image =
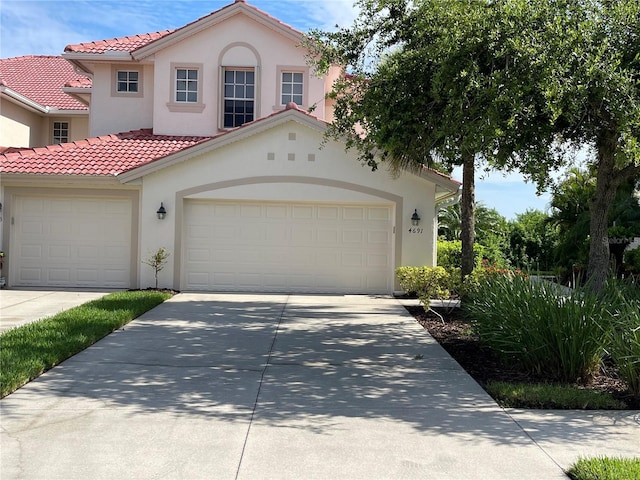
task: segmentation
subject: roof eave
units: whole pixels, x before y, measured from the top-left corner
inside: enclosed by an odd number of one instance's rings
[[[51,107],[50,106],[47,116],[87,116],[89,113],[88,109],[62,109]]]
[[[14,103],[18,104],[29,110],[39,114],[45,114],[49,113],[50,109],[49,107],[40,104],[34,101],[10,88],[4,85],[0,85],[0,94],[4,94],[8,99]]]
[[[443,174],[440,173],[426,167],[423,167],[417,174],[417,175],[430,181],[436,185],[436,201],[444,200],[451,196],[455,196],[460,188],[461,182],[452,179]],[[438,195],[438,191],[442,193],[442,195]]]
[[[102,185],[121,186],[121,184],[114,175],[83,175],[61,174],[27,173],[8,173],[2,172],[0,176],[2,180],[2,185],[24,185],[36,182],[41,186],[44,180],[47,184],[67,185],[72,183],[76,185],[84,184],[89,185]]]
[[[65,52],[60,55],[82,72],[83,72],[91,77],[94,73],[89,64],[96,63],[102,63],[106,62],[111,63],[115,62],[122,63],[134,61],[134,60],[129,52],[115,51],[108,51],[103,53]]]
[[[302,33],[298,32],[273,18],[248,5],[243,2],[235,2],[192,23],[178,29],[173,32],[131,52],[132,57],[136,60],[142,60],[169,46],[181,41],[242,12],[254,20],[276,31],[295,42],[299,43],[303,37]]]
[[[91,96],[92,92],[92,88],[72,87],[63,87],[62,91],[81,103],[88,107],[90,106],[90,101],[84,98],[83,95]],[[88,114],[88,111],[85,112]]]

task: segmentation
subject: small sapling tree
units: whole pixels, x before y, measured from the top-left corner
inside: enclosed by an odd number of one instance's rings
[[[158,273],[163,269],[166,264],[170,254],[163,246],[155,252],[149,255],[146,259],[142,260],[142,264],[143,263],[150,266],[154,270],[155,282],[155,288],[158,289]]]

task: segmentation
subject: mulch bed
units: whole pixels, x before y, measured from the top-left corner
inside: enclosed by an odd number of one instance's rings
[[[525,383],[548,383],[548,379],[525,372],[503,362],[489,349],[483,346],[472,332],[471,327],[459,308],[451,310],[437,309],[445,320],[444,324],[436,315],[430,312],[425,312],[422,306],[407,306],[406,308],[414,317],[464,369],[482,386],[491,381],[503,381]],[[586,385],[575,385],[582,388],[611,393],[614,397],[625,402],[629,409],[640,409],[640,399],[631,396],[624,382],[616,377],[615,369],[611,366],[605,366],[603,370]]]

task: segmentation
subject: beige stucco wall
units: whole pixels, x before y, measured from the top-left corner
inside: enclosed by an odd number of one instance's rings
[[[0,98],[0,146],[9,147],[26,147],[35,146],[41,143],[41,139],[43,135],[43,124],[41,116],[14,103]]]
[[[375,203],[395,206],[395,231],[396,259],[394,267],[402,265],[433,265],[435,260],[433,221],[435,186],[430,182],[410,174],[394,179],[385,171],[372,172],[357,161],[353,155],[346,155],[341,144],[331,143],[320,149],[323,133],[291,120],[272,129],[149,174],[142,179],[143,186],[140,220],[142,258],[161,247],[167,248],[172,254],[172,261],[161,273],[161,285],[181,288],[173,279],[178,277],[181,259],[181,217],[182,201],[187,198],[234,199],[257,199],[275,201],[342,202],[351,203]],[[420,233],[409,233],[410,218],[416,207],[422,218]],[[140,271],[141,285],[148,285],[152,280],[152,274],[147,268]],[[168,212],[166,219],[158,220],[155,213],[162,201]],[[268,153],[273,153],[274,160],[268,160]],[[313,161],[308,160],[310,154],[315,156]]]
[[[62,114],[49,117],[47,117],[43,120],[46,127],[42,129],[42,133],[40,141],[40,145],[49,145],[53,143],[52,137],[53,133],[53,123],[58,121],[69,122],[69,141],[72,142],[84,139],[89,137],[89,114],[80,116],[76,115],[71,116]]]
[[[23,147],[39,147],[52,144],[53,121],[64,121],[69,123],[69,141],[75,141],[89,137],[89,121],[88,114],[66,113],[47,115],[40,115],[17,104],[6,100],[0,100],[0,146]]]
[[[325,81],[316,77],[306,64],[303,49],[292,40],[242,15],[237,15],[155,54],[155,83],[153,117],[154,132],[160,134],[183,135],[212,135],[218,133],[220,127],[221,71],[221,67],[251,67],[256,69],[256,118],[267,116],[283,108],[279,101],[278,82],[278,67],[302,69],[306,72],[305,81],[308,86],[305,109],[311,105],[317,104],[313,114],[319,118],[325,118]],[[172,63],[201,65],[202,101],[204,108],[201,112],[171,112],[167,105],[172,99]]]
[[[137,65],[133,68],[141,68],[143,75],[141,96],[112,96],[112,89],[114,80],[111,64],[93,64],[94,72],[92,90],[90,127],[90,137],[153,127],[153,87],[154,77],[152,65]],[[129,68],[123,64],[122,69]]]

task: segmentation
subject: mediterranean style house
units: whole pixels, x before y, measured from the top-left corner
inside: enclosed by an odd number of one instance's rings
[[[5,252],[3,274],[9,287],[144,288],[153,285],[153,271],[142,262],[161,247],[171,252],[168,263],[160,273],[160,286],[183,290],[344,293],[391,293],[397,289],[394,272],[399,265],[435,265],[438,207],[458,200],[460,183],[426,168],[419,174],[405,173],[394,179],[388,172],[365,169],[341,142],[326,141],[323,135],[332,117],[332,105],[325,97],[341,70],[335,67],[326,78],[317,78],[307,65],[301,33],[242,0],[238,0],[179,29],[66,46],[62,57],[79,77],[65,80],[60,92],[88,108],[88,134],[80,140],[75,135],[75,123],[70,123],[68,138],[51,137],[48,146],[28,145],[18,137],[1,137],[5,147],[14,147],[0,154],[1,249]]]

